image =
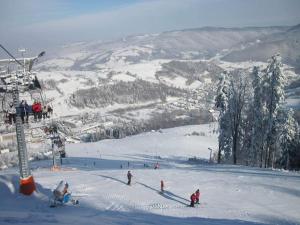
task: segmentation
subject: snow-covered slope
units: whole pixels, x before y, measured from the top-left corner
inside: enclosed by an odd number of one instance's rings
[[[209,158],[209,152],[208,147],[217,150],[217,136],[213,133],[214,125],[188,126],[163,130],[159,132],[151,132],[116,140],[106,140],[96,143],[67,145],[67,157],[61,170],[54,172],[49,169],[52,161],[41,161],[32,163],[34,177],[37,184],[38,191],[32,196],[23,196],[18,193],[18,168],[7,169],[0,172],[0,224],[78,224],[205,224],[209,225],[224,224],[228,225],[235,224],[243,225],[266,224],[300,224],[299,208],[300,202],[300,177],[299,173],[268,170],[236,166],[208,164],[207,161],[187,160],[191,157],[198,157]],[[80,204],[76,206],[68,205],[61,207],[49,208],[48,198],[52,190],[62,178],[68,181],[74,198],[79,199]],[[199,188],[201,193],[200,204],[195,208],[188,207],[190,194]],[[129,169],[133,173],[132,186],[125,185],[127,181],[126,174]],[[165,193],[160,193],[160,180],[165,182]],[[155,170],[153,165],[159,162],[160,168]]]

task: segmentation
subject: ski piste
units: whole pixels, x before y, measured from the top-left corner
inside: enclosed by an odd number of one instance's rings
[[[32,161],[32,166],[38,169],[32,170],[38,185],[38,190],[45,195],[30,198],[24,198],[16,204],[17,199],[21,197],[16,191],[13,177],[8,176],[9,171],[0,171],[1,185],[0,191],[1,203],[0,221],[1,225],[11,220],[2,212],[16,213],[21,216],[26,215],[30,212],[34,221],[47,220],[46,216],[50,215],[61,224],[66,225],[73,221],[75,225],[82,223],[82,217],[92,224],[104,218],[111,218],[107,223],[117,224],[116,220],[130,223],[135,217],[147,224],[197,224],[237,224],[256,225],[264,222],[254,217],[261,212],[272,218],[275,214],[273,209],[278,210],[291,204],[295,210],[299,201],[290,194],[284,194],[279,191],[293,187],[298,190],[299,174],[290,172],[260,169],[240,166],[236,167],[230,165],[202,164],[190,163],[187,158],[182,158],[182,153],[194,154],[191,144],[195,143],[195,150],[199,151],[199,141],[202,145],[201,149],[207,150],[199,153],[210,155],[206,147],[215,143],[214,137],[208,135],[191,138],[184,135],[195,130],[209,133],[209,125],[198,125],[163,130],[163,133],[147,133],[118,140],[107,140],[94,143],[70,144],[65,147],[68,155],[67,161],[59,171],[50,171],[51,164],[51,160]],[[62,178],[70,184],[69,188],[74,198],[80,201],[79,205],[66,204],[49,209],[48,197],[53,194],[49,190],[54,188]],[[177,149],[169,140],[165,145],[173,146],[172,153],[159,146],[160,156],[160,168],[155,170],[154,165],[158,159],[154,141],[162,142],[169,139],[174,140],[174,136],[177,143],[181,143]],[[199,188],[201,193],[200,204],[193,208],[189,207],[190,201],[189,196]],[[132,186],[127,185],[127,168],[120,169],[120,164],[125,164],[130,158],[130,169],[133,175],[132,180]],[[166,197],[158,193],[161,189],[160,181],[164,179]],[[280,205],[273,204],[272,209],[268,208],[272,202],[276,202],[280,193]],[[291,209],[290,214],[297,218],[297,214]],[[151,166],[146,168],[143,166],[145,162]],[[102,153],[100,159],[98,150]],[[16,174],[12,169],[10,174]],[[47,200],[42,199],[46,194]],[[181,198],[174,198],[175,194]],[[206,222],[202,220],[209,218]],[[258,206],[258,202],[263,207]],[[149,152],[153,148],[153,152]]]

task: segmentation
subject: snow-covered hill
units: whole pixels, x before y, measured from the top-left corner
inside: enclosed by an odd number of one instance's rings
[[[299,210],[300,200],[300,174],[292,172],[276,171],[238,166],[208,164],[209,152],[208,148],[217,149],[217,137],[214,133],[214,124],[209,125],[187,126],[146,133],[117,140],[105,140],[97,143],[81,144],[72,144],[67,146],[67,156],[60,171],[50,171],[51,161],[39,161],[32,163],[33,173],[37,186],[38,191],[32,196],[23,196],[18,193],[18,168],[12,168],[0,171],[0,225],[12,224],[112,224],[204,224],[215,225],[224,224],[229,225],[280,224],[284,225],[293,224],[300,224]],[[73,196],[81,201],[79,205],[66,205],[62,207],[50,208],[48,200],[52,190],[62,178],[69,182]],[[198,187],[201,193],[200,204],[194,208],[186,207],[189,203],[189,197]],[[126,174],[129,169],[133,174],[132,186],[125,185],[127,181]],[[160,193],[160,180],[165,182],[165,193]],[[203,160],[187,160],[194,157],[207,159]],[[160,168],[155,170],[153,165],[159,162]]]
[[[36,67],[39,79],[43,81],[46,95],[53,105],[58,116],[81,114],[86,112],[82,106],[94,113],[98,112],[103,113],[118,109],[125,108],[133,104],[137,106],[166,100],[176,97],[178,101],[182,101],[179,97],[187,99],[190,91],[196,91],[201,95],[210,97],[210,99],[200,97],[202,105],[213,99],[215,82],[220,74],[225,69],[235,69],[239,68],[251,70],[254,65],[260,65],[261,57],[251,57],[251,61],[240,62],[230,64],[219,59],[230,55],[241,50],[256,46],[263,40],[267,40],[271,38],[282,38],[287,30],[290,38],[294,38],[291,27],[241,28],[203,28],[168,32],[127,37],[122,39],[109,42],[83,42],[66,45],[61,48],[54,49],[50,52],[46,61],[39,63]],[[144,81],[144,93],[133,88],[138,80]],[[129,89],[120,91],[119,82],[126,82]],[[174,88],[181,88],[181,93],[174,94]],[[271,48],[268,57],[275,53]],[[287,67],[288,72],[292,71],[292,68]],[[154,84],[157,88],[148,88]],[[142,94],[148,98],[139,98]],[[101,93],[100,97],[96,93]],[[108,88],[110,93],[107,93]]]
[[[106,128],[106,124],[110,124],[108,128],[115,127],[122,128],[128,136],[147,130],[174,127],[181,125],[199,124],[215,120],[214,101],[219,76],[225,70],[229,71],[242,70],[249,74],[254,66],[266,67],[266,62],[259,62],[260,58],[252,57],[252,61],[226,62],[223,58],[241,50],[247,49],[271,38],[284,39],[286,31],[290,39],[297,38],[297,27],[268,27],[266,28],[206,28],[176,31],[127,37],[123,39],[109,42],[88,42],[74,43],[52,50],[45,59],[42,58],[34,68],[43,88],[42,98],[44,104],[51,105],[54,113],[50,120],[45,123],[49,124],[52,120],[60,123],[64,129],[68,130],[67,136],[74,136],[78,138],[82,135],[99,133],[99,127]],[[284,72],[288,77],[289,86],[287,92],[288,107],[300,108],[299,95],[299,76],[290,65],[284,64]],[[0,94],[0,112],[6,111],[11,95]],[[40,98],[39,92],[33,95],[21,94],[20,98],[32,104],[35,98]],[[13,127],[6,128],[1,119],[0,124],[0,130],[6,132],[13,130]],[[289,50],[291,45],[287,45]]]
[[[250,45],[248,45],[241,49],[235,50],[230,53],[223,58],[225,60],[235,62],[251,60],[263,61],[265,62],[269,59],[270,55],[277,53],[277,52],[281,54],[283,62],[295,67],[296,71],[299,72],[300,70],[300,56],[299,52],[300,48],[300,23],[299,25],[292,27],[286,31],[275,35],[271,34]]]

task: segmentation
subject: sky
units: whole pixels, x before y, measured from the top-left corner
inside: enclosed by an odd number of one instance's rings
[[[300,23],[300,0],[25,0],[0,0],[0,43],[13,51],[18,48],[23,47],[37,49],[77,42],[85,41],[104,40],[111,40],[124,37],[129,35],[149,33],[157,33],[165,31],[204,27],[204,26],[225,27],[268,26],[295,25]]]

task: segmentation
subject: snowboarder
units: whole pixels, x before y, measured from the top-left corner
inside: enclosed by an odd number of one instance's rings
[[[196,199],[196,195],[194,192],[190,197],[191,200],[190,207],[194,207],[194,206]]]
[[[53,192],[53,201],[51,205],[51,207],[54,207],[58,204],[56,203],[64,204],[70,201],[74,204],[78,204],[79,203],[78,200],[76,200],[72,199],[71,193],[68,191],[68,187],[69,187],[68,183],[61,180],[58,185]]]
[[[198,204],[199,204],[200,192],[198,188],[195,193],[196,197],[196,199],[195,203]]]
[[[161,191],[163,194],[164,190],[164,183],[162,179],[161,181]]]
[[[132,175],[130,171],[129,170],[127,174],[128,182],[128,183],[126,184],[131,185],[131,179],[133,175]]]

